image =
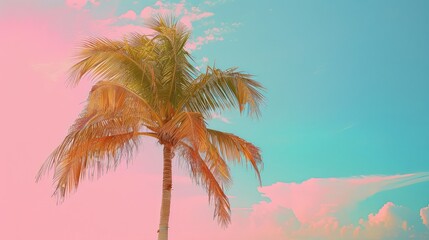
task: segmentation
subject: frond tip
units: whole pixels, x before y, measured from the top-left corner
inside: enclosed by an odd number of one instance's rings
[[[241,113],[247,108],[248,115],[258,117],[260,114],[260,105],[265,100],[261,92],[264,89],[261,84],[254,80],[253,80],[251,75],[240,72],[235,68],[232,68],[225,71],[215,68],[207,67],[206,73],[204,73],[197,77],[195,82],[190,86],[187,96],[183,99],[182,104],[188,111],[200,112],[206,116],[207,116],[216,111],[234,108],[238,108]]]
[[[231,221],[231,212],[229,200],[224,191],[224,188],[222,184],[222,179],[217,178],[213,173],[212,169],[207,165],[206,161],[201,157],[199,152],[186,144],[182,143],[181,145],[180,152],[183,160],[189,168],[192,179],[198,184],[202,186],[207,192],[209,197],[209,203],[214,202],[214,218],[216,218],[221,226],[226,227]]]
[[[262,157],[261,156],[260,149],[251,143],[244,140],[234,134],[218,131],[211,129],[207,129],[208,134],[210,142],[219,150],[221,156],[226,159],[240,163],[244,160],[245,164],[250,164],[253,168],[259,181],[259,184],[262,185],[260,175],[260,171],[263,167]]]

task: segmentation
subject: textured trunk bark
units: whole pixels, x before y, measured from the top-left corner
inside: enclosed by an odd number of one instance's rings
[[[162,196],[162,201],[160,215],[160,222],[158,232],[158,240],[168,240],[168,227],[170,211],[171,196],[172,184],[172,159],[173,157],[172,146],[166,144],[164,145],[163,154],[164,160],[163,173]]]

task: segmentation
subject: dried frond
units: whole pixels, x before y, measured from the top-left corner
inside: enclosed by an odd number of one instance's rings
[[[251,75],[238,72],[234,68],[223,71],[215,68],[207,67],[206,73],[200,75],[189,89],[188,94],[183,100],[180,105],[193,112],[200,112],[207,116],[216,111],[228,109],[234,107],[238,107],[241,113],[246,107],[250,116],[260,116],[259,104],[263,102],[263,96],[260,92],[264,89],[259,83],[251,79]]]
[[[259,148],[251,143],[244,140],[233,134],[214,130],[210,129],[207,129],[208,136],[211,142],[219,151],[222,157],[228,160],[235,161],[239,163],[244,159],[246,164],[250,163],[254,170],[261,185],[260,170],[262,166],[262,160]]]
[[[231,173],[230,175],[230,170],[225,160],[220,154],[218,150],[212,143],[209,142],[207,143],[208,147],[207,151],[203,152],[200,153],[206,157],[204,159],[208,166],[211,171],[216,178],[221,182],[224,187],[229,187],[232,182]]]
[[[230,214],[231,213],[229,200],[224,191],[224,187],[222,185],[222,179],[217,178],[213,173],[213,169],[207,166],[207,164],[200,155],[198,151],[186,144],[182,143],[180,146],[180,152],[182,156],[182,160],[186,163],[189,168],[191,176],[196,183],[204,187],[208,194],[209,198],[209,203],[214,202],[214,216],[222,226],[226,227],[231,221]]]
[[[39,172],[38,177],[39,178],[53,167],[55,169],[54,180],[56,187],[55,193],[60,199],[64,198],[66,194],[77,188],[80,179],[86,176],[90,176],[96,171],[100,175],[107,171],[112,167],[116,167],[120,161],[122,157],[130,157],[133,150],[137,145],[141,127],[156,128],[160,122],[159,117],[144,100],[130,90],[125,87],[115,83],[100,81],[92,89],[88,98],[88,103],[84,111],[71,128],[69,133],[66,137],[61,145],[55,150],[42,167]]]
[[[84,115],[90,116],[95,115],[104,118],[107,116],[134,116],[140,119],[145,126],[155,128],[153,127],[158,127],[161,122],[161,118],[148,102],[131,89],[121,84],[107,81],[101,81],[92,87],[88,100],[88,104]]]
[[[99,177],[113,167],[117,166],[123,157],[127,158],[131,157],[132,151],[137,147],[138,143],[139,135],[137,126],[119,127],[127,120],[111,119],[87,125],[83,129],[71,131],[66,137],[60,146],[57,147],[39,171],[38,179],[50,169],[54,167],[54,183],[56,187],[54,194],[61,200],[69,193],[78,187],[80,179],[93,176],[95,171]],[[120,129],[128,131],[121,132]]]

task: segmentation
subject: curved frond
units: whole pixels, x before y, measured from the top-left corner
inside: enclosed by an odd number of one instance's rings
[[[201,153],[205,156],[205,160],[211,171],[216,177],[216,178],[221,180],[223,186],[227,188],[228,187],[229,187],[232,182],[231,173],[230,175],[230,170],[225,160],[220,154],[218,150],[212,143],[208,143],[208,147],[207,151]]]
[[[118,165],[122,157],[131,157],[132,151],[137,147],[139,135],[137,126],[123,126],[124,122],[129,121],[128,119],[110,119],[87,125],[83,129],[71,131],[60,145],[54,151],[40,169],[38,175],[38,179],[50,169],[54,167],[54,183],[56,187],[54,194],[61,200],[69,193],[76,189],[81,179],[87,177],[92,177],[96,171],[97,175],[101,175],[108,171],[109,169]],[[131,132],[129,128],[133,128]],[[127,130],[122,132],[120,130]]]
[[[209,203],[214,202],[214,216],[222,226],[226,227],[231,221],[230,214],[231,213],[229,200],[224,191],[223,182],[222,178],[216,177],[213,173],[213,169],[210,168],[200,155],[198,151],[191,147],[186,144],[180,144],[181,148],[182,160],[186,163],[189,168],[191,176],[196,183],[203,186],[207,192],[209,197]]]
[[[214,130],[208,128],[207,131],[210,141],[219,151],[221,156],[228,160],[237,161],[235,162],[241,163],[244,158],[246,164],[250,163],[254,170],[261,185],[260,168],[262,168],[262,160],[259,148],[251,143],[244,140],[233,134]]]
[[[242,73],[237,71],[234,68],[223,71],[215,68],[207,67],[207,71],[199,76],[189,89],[188,94],[183,100],[180,105],[193,112],[200,112],[207,116],[216,111],[228,109],[234,107],[238,107],[241,113],[246,107],[250,116],[260,116],[260,111],[259,106],[263,101],[263,96],[261,92],[264,88],[256,81],[251,79],[251,75]]]

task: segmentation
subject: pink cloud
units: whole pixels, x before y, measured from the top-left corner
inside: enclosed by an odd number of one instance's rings
[[[201,36],[197,37],[195,41],[189,41],[185,46],[187,50],[192,51],[200,49],[202,45],[206,44],[212,41],[222,41],[223,39],[223,37],[219,37],[215,38],[216,37],[212,34],[207,34],[209,35]]]
[[[193,29],[192,23],[200,20],[215,15],[210,12],[202,12],[199,8],[195,7],[187,8],[184,2],[178,3],[163,3],[159,1],[152,6],[147,6],[141,11],[140,15],[143,19],[147,19],[153,16],[160,15],[172,15],[178,17],[180,22],[185,25],[189,29]]]
[[[144,34],[151,33],[147,28],[143,27],[142,20],[144,21],[154,16],[161,15],[172,15],[177,17],[178,21],[185,25],[188,29],[193,30],[193,23],[212,16],[215,15],[211,12],[203,11],[197,7],[193,7],[189,6],[183,1],[179,3],[164,3],[159,1],[154,4],[146,7],[142,9],[138,16],[134,10],[129,10],[125,13],[119,16],[109,16],[95,20],[92,24],[103,30],[101,32],[106,36],[115,38],[119,38],[133,30]],[[199,36],[193,41],[188,43],[186,47],[189,51],[200,49],[202,45],[206,44],[213,41],[221,41],[224,39],[221,35],[225,32],[225,28],[214,28],[204,31],[204,36]],[[72,8],[81,9],[87,5],[88,1],[86,0],[67,0],[66,5]],[[94,0],[90,0],[91,4],[98,6],[99,2]],[[121,19],[128,19],[127,25],[122,25]],[[85,11],[90,14],[92,10]]]
[[[88,0],[66,0],[66,4],[67,6],[72,8],[81,9],[86,5],[87,1]]]
[[[88,0],[95,6],[99,6],[100,4],[101,3],[97,0]]]
[[[198,13],[199,10],[193,10],[197,12],[186,12],[185,14],[180,20],[184,25],[190,29],[192,29],[192,23],[194,22],[214,15],[214,14],[210,12],[206,12]]]
[[[196,37],[196,39],[187,43],[185,47],[190,51],[192,51],[200,49],[203,45],[213,41],[223,41],[224,39],[221,35],[227,31],[223,28],[219,28],[215,27],[214,28],[208,29],[204,31],[204,35]]]
[[[235,209],[233,213],[233,225],[221,236],[225,238],[234,236],[234,239],[247,239],[251,240],[264,239],[276,240],[289,239],[303,240],[308,239],[404,239],[414,236],[418,239],[425,239],[425,233],[417,233],[410,223],[409,210],[404,207],[388,202],[376,213],[370,213],[367,218],[363,218],[358,222],[349,224],[349,220],[342,217],[352,209],[356,204],[377,193],[387,190],[410,185],[429,180],[429,172],[412,174],[388,176],[375,176],[344,178],[310,179],[301,183],[278,183],[268,186],[259,188],[260,193],[269,198],[269,201],[262,201],[254,205],[249,209]]]
[[[186,10],[185,5],[185,3],[183,2],[176,4],[173,10],[175,15],[175,16],[179,16],[183,12]]]
[[[137,17],[136,13],[132,10],[129,10],[129,11],[120,16],[119,19],[128,19],[135,20]]]
[[[310,179],[301,183],[277,183],[270,186],[260,187],[259,190],[263,195],[271,199],[272,203],[287,208],[292,209],[300,222],[309,223],[319,220],[327,216],[331,216],[340,210],[350,207],[359,202],[379,192],[409,185],[424,181],[429,181],[429,173],[418,173],[414,174],[387,176],[372,176],[364,177],[344,178]]]
[[[81,9],[85,7],[88,2],[95,6],[99,6],[100,4],[101,3],[97,0],[65,0],[66,6],[70,7],[71,8],[77,9]]]
[[[140,16],[141,17],[145,19],[151,18],[151,17],[155,15],[156,11],[153,7],[149,6],[147,7],[146,7],[141,11]]]
[[[360,238],[369,239],[404,239],[409,237],[413,234],[412,229],[408,227],[408,223],[405,218],[407,211],[404,207],[398,206],[391,202],[387,202],[376,214],[368,214],[368,220],[361,219],[359,223],[360,225],[356,233]]]
[[[376,213],[369,214],[368,218],[362,218],[358,223],[352,224],[342,224],[340,220],[334,217],[327,216],[311,223],[303,223],[298,220],[291,209],[286,208],[266,202],[261,202],[253,206],[250,213],[246,213],[239,215],[235,210],[232,226],[225,231],[220,233],[219,239],[239,239],[258,240],[262,239],[279,240],[289,239],[300,240],[314,239],[325,240],[330,240],[375,239],[379,240],[406,239],[417,235],[413,228],[408,225],[407,209],[392,203],[387,203]]]
[[[428,223],[429,215],[429,206],[427,207],[421,208],[420,211],[420,216],[422,220],[423,225],[426,225],[424,226],[429,227],[429,221]]]

